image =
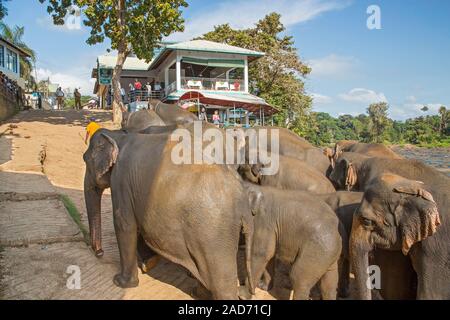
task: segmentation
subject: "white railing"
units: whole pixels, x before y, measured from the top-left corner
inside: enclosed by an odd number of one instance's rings
[[[187,90],[197,90],[220,91],[232,91],[245,92],[245,85],[244,80],[240,79],[211,78],[195,77],[181,77],[181,88]]]

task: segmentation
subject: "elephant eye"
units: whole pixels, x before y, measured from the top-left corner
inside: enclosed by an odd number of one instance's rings
[[[373,221],[369,219],[362,217],[361,220],[362,224],[365,226],[369,227],[373,225]]]

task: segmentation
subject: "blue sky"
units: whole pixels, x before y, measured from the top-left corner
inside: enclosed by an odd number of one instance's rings
[[[235,28],[249,27],[266,14],[273,11],[281,13],[289,35],[293,36],[301,58],[313,67],[313,72],[305,80],[307,92],[314,97],[314,110],[328,112],[334,115],[364,113],[370,102],[387,101],[390,106],[390,116],[398,120],[419,115],[436,113],[441,104],[450,106],[450,1],[442,0],[293,0],[228,0],[222,1],[188,0],[190,7],[184,10],[186,29],[184,33],[172,35],[169,40],[187,40],[211,30],[214,25],[228,22]],[[36,66],[39,80],[47,77],[65,87],[81,87],[84,93],[92,93],[93,83],[89,76],[98,55],[106,52],[108,43],[92,46],[87,45],[88,29],[74,30],[53,26],[44,6],[37,0],[13,0],[8,3],[9,15],[5,20],[8,24],[25,26],[25,41],[37,52],[38,58]],[[366,23],[369,16],[366,12],[368,5],[378,5],[381,11],[381,30],[368,30]],[[419,110],[426,104],[430,110],[426,113]]]

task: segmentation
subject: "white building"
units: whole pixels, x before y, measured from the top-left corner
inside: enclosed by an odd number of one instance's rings
[[[21,76],[20,64],[19,57],[25,57],[23,58],[29,57],[28,53],[16,46],[12,43],[0,37],[0,71],[4,73],[8,78],[17,82],[20,87],[25,88],[25,80]]]
[[[147,105],[148,98],[158,98],[167,103],[177,103],[181,106],[196,105],[190,109],[195,112],[199,105],[205,106],[209,114],[218,109],[224,122],[240,116],[239,111],[246,116],[251,115],[261,121],[265,115],[271,115],[277,111],[266,103],[263,99],[251,94],[249,90],[249,81],[248,68],[250,63],[264,56],[264,53],[219,43],[203,40],[194,40],[178,43],[165,43],[155,53],[153,60],[147,63],[132,56],[128,57],[125,63],[121,77],[121,85],[127,92],[130,109],[135,110]],[[112,100],[106,94],[111,91],[109,78],[116,63],[116,57],[110,56],[99,56],[97,62],[97,66],[91,75],[97,79],[94,91],[102,100]],[[139,92],[128,90],[137,78],[144,88]],[[147,82],[151,85],[152,90],[151,97],[147,92],[145,86]]]

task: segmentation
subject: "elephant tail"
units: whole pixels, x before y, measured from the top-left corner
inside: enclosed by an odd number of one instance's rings
[[[247,280],[248,289],[252,295],[255,295],[255,287],[256,289],[252,272],[251,259],[251,250],[253,239],[254,226],[253,225],[253,219],[250,212],[245,214],[244,215],[242,221],[242,228],[244,236],[245,242],[245,250],[246,268],[248,277]]]

